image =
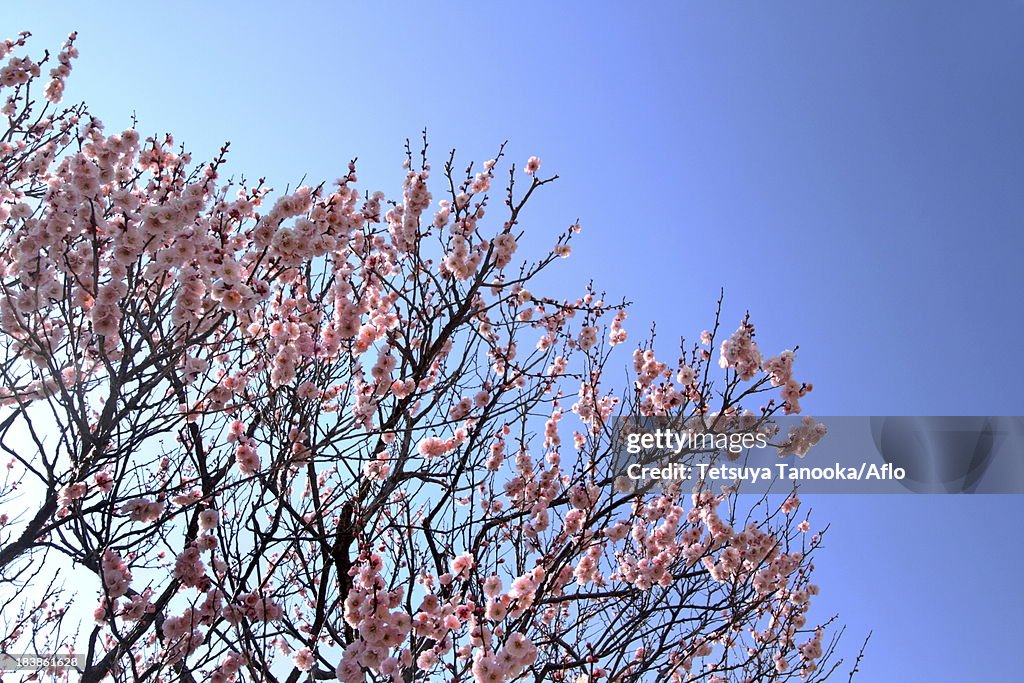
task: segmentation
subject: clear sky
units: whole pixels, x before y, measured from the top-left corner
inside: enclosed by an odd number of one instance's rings
[[[1022,332],[1020,255],[1024,238],[1024,3],[1013,0],[974,2],[848,2],[558,3],[362,3],[294,2],[68,3],[7,1],[0,7],[0,34],[32,30],[34,47],[56,49],[68,30],[80,31],[80,52],[67,97],[86,100],[109,126],[126,126],[134,111],[142,131],[171,131],[201,158],[231,139],[233,171],[268,178],[277,186],[339,176],[349,158],[360,157],[360,187],[394,192],[400,186],[402,141],[427,126],[436,156],[454,145],[463,159],[487,159],[505,138],[516,160],[536,153],[562,180],[538,201],[523,227],[550,236],[578,217],[585,231],[554,285],[567,297],[588,280],[634,302],[631,330],[638,332],[656,320],[661,340],[695,336],[708,324],[720,286],[726,288],[726,322],[731,328],[749,307],[766,351],[799,344],[798,377],[816,383],[806,409],[817,414],[1024,414],[1019,347]],[[814,498],[815,519],[831,522],[831,541],[817,564],[823,590],[817,614],[836,609],[848,626],[846,651],[874,628],[862,681],[1005,680],[1023,668],[1020,525],[1024,497],[831,496]]]

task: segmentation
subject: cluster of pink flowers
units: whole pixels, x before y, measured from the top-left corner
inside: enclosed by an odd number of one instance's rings
[[[420,455],[426,458],[439,458],[453,449],[456,444],[454,439],[443,439],[439,437],[427,437],[419,443],[417,450]]]
[[[668,585],[672,579],[669,568],[677,558],[682,556],[682,550],[696,543],[700,535],[699,529],[692,537],[685,533],[680,540],[677,535],[683,515],[683,509],[667,496],[661,496],[646,504],[639,504],[635,511],[635,520],[630,530],[635,547],[635,552],[619,552],[617,571],[611,578],[631,584],[645,591],[656,585]]]
[[[366,552],[350,571],[353,581],[344,606],[344,616],[346,623],[356,631],[359,637],[345,648],[336,670],[337,677],[341,682],[352,683],[364,680],[363,668],[391,676],[396,683],[401,681],[400,662],[411,663],[411,654],[407,647],[397,654],[391,652],[403,644],[413,627],[413,619],[402,609],[404,591],[400,589],[389,591],[385,590],[380,571],[384,563],[379,555]]]
[[[11,57],[7,64],[0,69],[0,85],[7,87],[12,87],[26,84],[34,77],[38,77],[40,73],[39,65],[28,57]]]
[[[590,583],[604,584],[604,580],[600,570],[600,563],[603,553],[603,546],[596,544],[587,549],[586,553],[578,562],[574,570],[574,575],[579,585],[586,585]]]
[[[791,428],[785,442],[781,444],[778,452],[780,456],[790,455],[794,454],[802,458],[826,435],[827,429],[824,424],[815,422],[813,418],[806,415],[799,424]]]
[[[58,64],[50,72],[50,79],[45,91],[45,98],[52,103],[59,103],[63,96],[66,79],[70,75],[72,67],[72,60],[78,56],[78,51],[74,44],[78,34],[72,32],[68,37],[57,57]]]
[[[269,622],[281,620],[283,613],[283,609],[278,603],[255,590],[247,593],[239,595],[235,604],[226,605],[223,613],[226,620],[230,623],[238,623],[242,618],[257,622]]]
[[[429,207],[432,197],[427,188],[427,180],[429,176],[429,169],[424,169],[418,172],[409,168],[403,186],[403,202],[389,210],[385,217],[388,223],[393,242],[396,248],[403,253],[411,253],[417,248],[419,236],[420,218],[424,211]]]
[[[504,484],[504,491],[513,506],[517,509],[528,512],[529,516],[524,525],[524,535],[532,542],[536,542],[540,534],[550,527],[550,516],[549,505],[561,491],[563,485],[562,478],[562,471],[559,465],[560,457],[556,452],[549,453],[545,461],[535,464],[528,452],[520,451],[515,458],[515,475]]]
[[[591,325],[582,327],[577,342],[577,346],[584,350],[588,350],[596,345],[598,338],[598,327]]]
[[[489,652],[479,648],[473,660],[472,673],[476,683],[500,683],[514,679],[521,675],[523,671],[537,659],[537,649],[533,642],[521,633],[516,632],[509,635],[503,647],[495,652]]]
[[[670,379],[670,371],[667,365],[658,361],[654,351],[650,349],[644,350],[636,349],[633,353],[633,365],[636,376],[635,382],[641,387],[649,387],[660,378]]]
[[[749,524],[742,532],[734,534],[716,557],[709,555],[702,556],[702,562],[713,579],[720,582],[727,582],[731,580],[744,580],[764,563],[773,560],[778,551],[778,540],[774,535],[764,531],[753,524]]]
[[[4,58],[9,54],[17,47],[24,47],[30,34],[27,32],[22,32],[17,39],[6,39],[0,40],[0,59]]]
[[[624,310],[618,310],[615,315],[610,326],[609,343],[612,345],[618,345],[623,343],[627,340],[628,334],[623,325],[628,313]]]
[[[510,264],[518,246],[516,239],[511,233],[503,233],[494,238],[492,244],[494,251],[494,255],[495,265],[499,268],[503,268]]]
[[[294,652],[293,661],[297,669],[304,672],[310,671],[313,667],[315,663],[315,657],[313,652],[308,648],[304,647]]]
[[[450,275],[457,280],[464,281],[472,277],[478,270],[487,252],[488,246],[487,241],[480,241],[473,243],[461,235],[455,235],[451,240],[449,249],[442,265],[442,272]]]
[[[598,387],[592,382],[583,382],[580,387],[577,401],[571,408],[588,427],[591,432],[598,433],[608,420],[619,403],[619,398],[611,395],[606,395],[598,398],[596,392]]]
[[[442,602],[434,593],[428,593],[423,599],[413,617],[412,626],[416,634],[439,642],[447,645],[446,637],[451,630],[461,628],[461,622],[455,614],[459,604],[452,602]],[[436,661],[437,651],[432,651],[424,661],[430,661],[432,666]]]
[[[762,355],[757,344],[753,339],[754,333],[754,327],[747,320],[730,337],[722,343],[719,364],[722,368],[734,369],[742,380],[750,380],[761,369]]]
[[[477,605],[470,599],[462,603],[451,601],[442,602],[433,594],[427,594],[413,620],[416,633],[437,641],[433,647],[420,653],[416,662],[419,669],[430,672],[438,665],[441,656],[454,647],[454,636],[466,627],[469,638],[469,645],[458,648],[458,658],[465,659],[472,656],[471,672],[475,681],[500,681],[513,680],[537,659],[537,647],[523,633],[511,632],[504,636],[504,642],[494,643],[494,639],[502,635],[501,629],[487,624],[521,616],[533,603],[539,583],[543,577],[543,570],[539,567],[533,571],[515,579],[508,593],[503,592],[501,578],[492,574],[483,581],[483,591],[487,600],[484,613],[487,623],[477,619]]]
[[[504,462],[505,456],[505,450],[506,446],[503,438],[503,434],[499,432],[495,437],[488,449],[488,455],[485,463],[485,467],[488,471],[495,472],[499,470]]]
[[[257,449],[256,440],[250,437],[240,436],[237,439],[237,445],[235,449],[235,460],[241,473],[245,475],[251,475],[259,471],[261,465]]]
[[[823,652],[822,639],[823,641],[823,631],[819,627],[811,639],[798,646],[799,653],[802,659],[801,676],[807,677],[817,669],[816,661],[822,656]]]
[[[146,523],[151,523],[157,521],[163,513],[165,505],[161,500],[153,501],[147,498],[138,498],[126,502],[120,509],[121,514],[127,514],[132,521]]]
[[[123,605],[118,614],[121,618],[127,621],[136,621],[144,617],[145,615],[155,613],[156,606],[151,603],[152,592],[152,588],[148,588],[141,593],[137,593],[131,596]]]
[[[777,356],[764,361],[764,371],[769,375],[772,385],[776,387],[782,387],[780,395],[784,403],[786,413],[800,413],[800,399],[813,389],[813,385],[796,381],[792,374],[795,355],[793,351],[787,349]]]
[[[199,515],[198,523],[201,531],[210,531],[218,526],[220,519],[219,511],[212,509],[203,510]]]
[[[101,564],[104,588],[108,597],[116,598],[126,594],[132,579],[132,575],[130,570],[117,552],[108,548],[103,552]]]
[[[162,626],[162,631],[164,638],[164,653],[167,662],[172,663],[180,660],[197,650],[205,641],[205,635],[199,628],[200,618],[196,610],[189,608],[180,616],[169,616],[164,619]]]
[[[59,502],[61,506],[66,506],[70,504],[74,501],[85,497],[88,491],[88,486],[86,482],[75,482],[63,488],[60,493]]]
[[[451,572],[454,578],[464,580],[468,579],[470,570],[475,566],[475,562],[472,553],[466,552],[454,558],[450,563]]]
[[[226,655],[217,668],[211,674],[209,679],[210,683],[228,683],[237,680],[240,669],[246,663],[246,659],[241,655],[232,652]]]
[[[545,424],[544,435],[544,444],[545,448],[556,449],[561,443],[561,438],[558,429],[559,423],[563,416],[562,410],[556,407],[552,412]]]
[[[200,548],[192,544],[179,554],[176,559],[173,574],[184,586],[196,587],[203,591],[209,582],[205,566],[201,560]]]
[[[755,574],[752,585],[760,594],[766,594],[774,592],[780,589],[785,585],[790,574],[798,569],[804,554],[798,552],[792,553],[780,553],[770,561],[769,565]]]

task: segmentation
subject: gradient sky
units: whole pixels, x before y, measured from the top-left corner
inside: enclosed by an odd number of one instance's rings
[[[1022,335],[1020,255],[1024,241],[1024,2],[900,2],[862,1],[841,3],[753,2],[570,4],[557,8],[531,2],[488,4],[387,3],[387,8],[341,7],[342,3],[105,3],[3,2],[0,34],[31,30],[35,49],[57,49],[65,33],[78,29],[80,52],[67,97],[86,100],[109,127],[127,126],[134,111],[143,132],[171,131],[201,159],[231,139],[233,172],[266,177],[276,186],[338,177],[351,157],[360,157],[360,187],[396,192],[401,181],[402,142],[427,126],[437,162],[453,146],[464,160],[489,158],[503,139],[518,162],[534,153],[563,178],[537,201],[523,225],[542,247],[577,216],[585,230],[551,288],[568,297],[590,278],[614,295],[631,299],[634,340],[654,320],[664,346],[683,333],[693,339],[710,321],[719,288],[725,287],[728,329],[750,308],[766,352],[799,344],[798,377],[816,383],[804,407],[816,414],[1024,414],[1018,346]],[[812,497],[816,520],[831,522],[831,540],[816,565],[823,589],[816,615],[837,611],[848,626],[845,653],[874,629],[860,681],[1006,680],[1023,669],[1020,529],[1024,497],[847,496]]]

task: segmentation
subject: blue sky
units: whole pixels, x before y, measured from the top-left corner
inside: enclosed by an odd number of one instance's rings
[[[537,153],[563,179],[542,196],[523,225],[544,243],[578,216],[585,230],[553,286],[567,297],[588,280],[634,302],[630,328],[638,334],[654,319],[664,343],[708,326],[719,288],[724,287],[729,328],[750,308],[766,351],[801,344],[797,375],[816,383],[805,408],[817,414],[1024,414],[1018,344],[1022,334],[1020,253],[1024,243],[1024,3],[993,0],[985,2],[798,2],[654,3],[640,7],[595,3],[430,4],[263,3],[93,4],[6,1],[0,11],[2,34],[31,29],[36,49],[57,48],[68,30],[80,31],[80,53],[67,96],[86,99],[110,127],[127,125],[133,111],[143,131],[171,131],[201,158],[231,139],[233,171],[268,178],[275,186],[341,175],[348,158],[360,157],[360,186],[394,192],[401,181],[402,141],[427,126],[436,155],[456,146],[462,159],[487,159],[504,139],[516,160]],[[849,627],[847,649],[874,628],[862,680],[1003,680],[1023,667],[1020,618],[1024,597],[1019,582],[1021,497],[815,497],[815,518],[832,523],[831,542],[818,561],[822,611],[838,610]]]

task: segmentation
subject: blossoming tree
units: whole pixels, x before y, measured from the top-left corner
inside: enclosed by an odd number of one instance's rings
[[[719,429],[764,428],[776,411],[796,412],[809,386],[792,378],[792,351],[763,360],[748,319],[723,342],[716,324],[672,362],[656,356],[652,338],[633,352],[629,384],[616,390],[606,378],[621,374],[611,349],[627,340],[625,309],[589,287],[576,299],[534,292],[537,275],[567,256],[579,225],[572,225],[536,261],[517,257],[527,203],[548,182],[534,157],[496,184],[503,156],[460,171],[452,154],[435,182],[425,153],[408,150],[399,197],[358,191],[354,162],[337,183],[300,188],[273,199],[264,184],[222,178],[226,147],[211,163],[197,164],[167,136],[143,138],[132,128],[111,134],[84,107],[59,104],[76,52],[73,35],[55,58],[27,58],[25,35],[0,43],[0,90],[7,127],[0,140],[0,401],[0,437],[7,470],[0,491],[0,651],[74,651],[84,658],[81,681],[413,681],[749,681],[826,678],[835,637],[808,622],[813,552],[821,542],[799,515],[798,499],[744,506],[734,490],[633,487],[615,473],[614,415],[696,418]],[[94,605],[91,622],[70,623],[69,604]]]

